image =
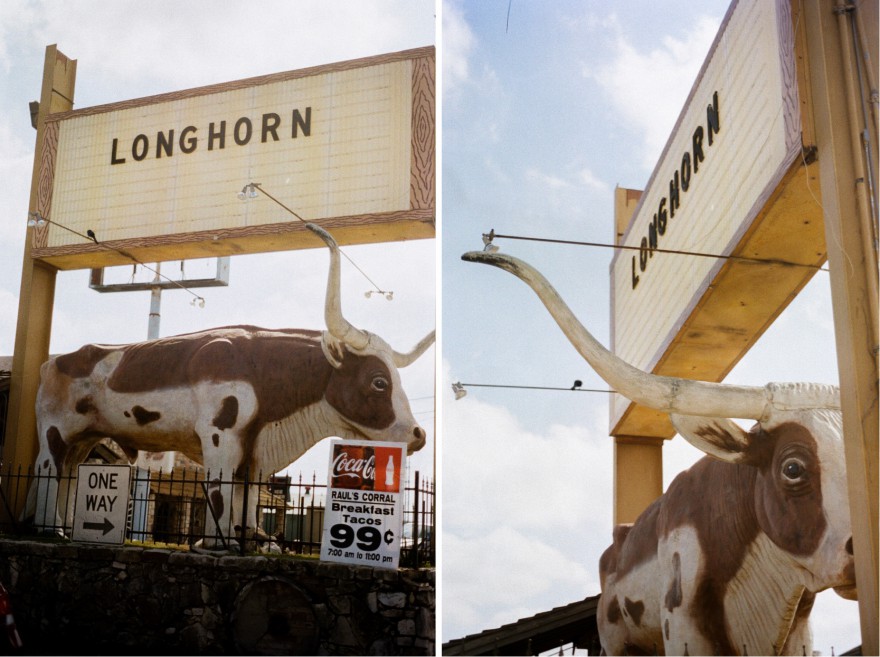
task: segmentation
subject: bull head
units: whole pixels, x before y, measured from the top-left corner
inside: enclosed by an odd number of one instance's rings
[[[779,492],[775,509],[767,509],[762,521],[769,536],[784,549],[797,554],[801,564],[813,575],[816,590],[834,586],[843,597],[854,597],[850,515],[846,495],[846,481],[841,434],[839,391],[835,386],[816,384],[772,384],[762,387],[721,384],[651,374],[635,368],[607,350],[589,333],[542,274],[522,260],[502,254],[478,251],[462,254],[462,260],[496,266],[517,276],[532,288],[576,350],[616,392],[641,405],[668,413],[676,430],[699,450],[726,462],[757,466],[764,485]],[[774,536],[774,522],[787,512],[794,516],[799,505],[810,496],[824,499],[819,508],[828,525],[808,536]],[[759,421],[751,431],[745,431],[728,418],[749,418]],[[818,445],[808,448],[778,447],[786,442]],[[809,440],[801,441],[793,434],[792,427]],[[811,436],[822,436],[821,440],[813,441]]]
[[[307,223],[306,227],[323,240],[330,249],[330,263],[325,304],[325,321],[327,329],[322,336],[321,345],[328,362],[338,371],[342,371],[346,351],[359,356],[375,356],[386,362],[387,370],[382,372],[373,383],[377,390],[390,387],[399,398],[396,403],[400,412],[396,424],[401,426],[396,429],[392,427],[387,430],[388,435],[393,436],[396,430],[408,443],[410,452],[419,450],[425,443],[425,432],[421,427],[409,428],[401,418],[412,418],[408,403],[400,385],[397,369],[410,365],[430,347],[436,337],[433,330],[407,353],[396,352],[379,336],[357,328],[344,318],[341,307],[340,262],[338,244],[328,232],[315,224]],[[361,425],[359,429],[368,435],[369,428]]]

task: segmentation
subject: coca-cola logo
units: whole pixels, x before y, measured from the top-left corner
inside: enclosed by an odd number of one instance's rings
[[[332,465],[332,475],[334,478],[343,477],[362,478],[368,480],[374,479],[375,465],[375,456],[371,455],[367,458],[358,458],[352,457],[348,452],[342,451],[334,458]]]

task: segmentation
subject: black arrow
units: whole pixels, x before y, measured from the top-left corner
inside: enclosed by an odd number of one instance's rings
[[[90,530],[103,530],[103,535],[105,535],[115,527],[106,516],[101,524],[101,522],[83,522],[83,529]]]

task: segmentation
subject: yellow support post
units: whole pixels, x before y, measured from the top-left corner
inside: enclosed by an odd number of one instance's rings
[[[37,453],[35,405],[41,364],[48,358],[55,289],[56,270],[31,258],[31,250],[34,228],[28,228],[24,250],[16,335],[14,349],[6,434],[2,452],[3,472],[25,470],[34,464]],[[41,155],[45,133],[45,119],[49,114],[72,109],[75,83],[76,61],[68,58],[53,45],[46,48],[43,77],[37,121],[37,133],[28,213],[36,213],[38,208]],[[2,484],[11,511],[17,517],[24,506],[25,496],[23,488],[16,488],[17,480],[4,477]]]
[[[616,436],[614,456],[614,524],[632,523],[647,507],[663,493],[662,464],[662,446],[665,439],[648,437]]]
[[[830,274],[843,418],[843,426],[862,637],[862,654],[878,655],[878,518],[878,430],[878,333],[877,297],[878,281],[876,217],[871,217],[869,180],[877,181],[876,133],[870,138],[873,126],[862,117],[852,38],[852,20],[862,20],[874,33],[872,59],[876,54],[876,30],[877,0],[854,4],[816,0],[806,0],[804,9],[810,86],[814,117]],[[871,163],[864,155],[871,152]]]

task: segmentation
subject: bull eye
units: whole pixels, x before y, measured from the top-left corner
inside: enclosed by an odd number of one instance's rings
[[[802,479],[806,473],[806,469],[803,463],[797,459],[791,458],[785,461],[782,465],[782,472],[785,477],[792,482],[796,482]]]
[[[389,387],[389,381],[385,377],[381,376],[377,376],[372,379],[371,387],[377,392],[383,393],[387,391]]]

